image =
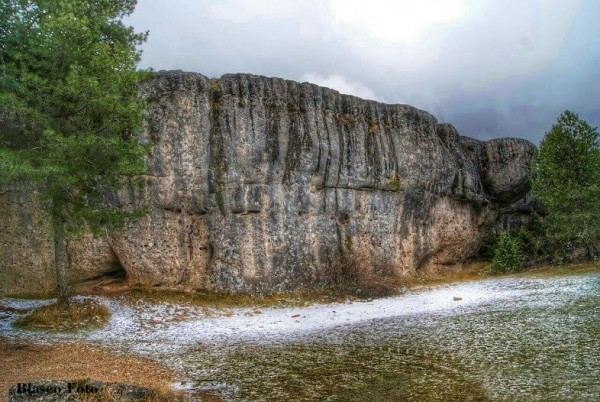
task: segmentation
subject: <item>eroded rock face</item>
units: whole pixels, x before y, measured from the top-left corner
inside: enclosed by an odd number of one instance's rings
[[[522,199],[529,190],[530,165],[534,155],[534,149],[529,141],[522,139],[493,139],[485,143],[485,149],[482,170],[485,177],[486,189],[490,194],[493,201],[497,202],[502,207],[510,205]]]
[[[483,238],[494,228],[499,209],[519,200],[528,192],[527,179],[534,146],[523,139],[501,139],[484,142],[460,136],[450,124],[440,124],[428,113],[406,105],[388,105],[349,96],[311,84],[242,74],[228,75],[212,81],[198,73],[160,72],[141,89],[149,104],[147,123],[140,139],[152,145],[146,187],[141,190],[122,190],[118,197],[123,207],[149,205],[151,213],[124,231],[98,241],[93,253],[98,270],[118,260],[133,282],[153,285],[261,293],[327,286],[329,266],[351,255],[367,262],[385,262],[397,275],[461,263],[476,252]],[[72,256],[93,248],[72,244]]]
[[[56,286],[53,244],[40,207],[35,190],[23,184],[0,188],[0,295],[42,295],[52,292]],[[94,278],[118,269],[119,262],[109,246],[107,238],[97,238],[89,235],[77,241],[70,242],[68,252],[70,267],[67,275],[70,282]]]

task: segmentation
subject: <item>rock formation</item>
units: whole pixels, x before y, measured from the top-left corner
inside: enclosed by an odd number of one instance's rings
[[[495,228],[499,211],[526,196],[534,146],[526,140],[509,138],[484,142],[461,136],[450,124],[439,124],[431,114],[406,105],[390,105],[361,99],[307,83],[242,74],[226,75],[215,81],[196,73],[159,72],[140,89],[148,103],[148,117],[139,139],[152,145],[145,188],[121,190],[114,198],[124,209],[144,205],[151,206],[151,213],[120,233],[110,233],[103,239],[88,238],[69,244],[72,279],[90,278],[122,266],[133,283],[194,289],[206,288],[236,292],[266,293],[327,286],[329,267],[351,256],[359,256],[368,270],[384,262],[397,277],[422,269],[438,269],[462,263],[477,252],[483,239]],[[2,216],[0,244],[4,292],[15,292],[39,284],[39,290],[52,289],[52,250],[38,221],[34,194],[4,189],[0,197]]]

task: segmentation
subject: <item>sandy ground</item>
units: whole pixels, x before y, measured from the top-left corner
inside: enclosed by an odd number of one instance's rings
[[[82,343],[56,343],[50,346],[7,340],[0,337],[0,396],[6,396],[11,386],[20,382],[25,383],[37,380],[72,380],[90,378],[97,380],[111,382],[125,382],[133,384],[163,388],[168,388],[175,378],[175,373],[148,359],[139,357],[114,355],[100,348]]]

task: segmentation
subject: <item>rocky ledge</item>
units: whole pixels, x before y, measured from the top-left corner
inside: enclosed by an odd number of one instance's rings
[[[123,231],[96,240],[89,237],[69,243],[72,281],[123,269],[131,283],[190,289],[212,289],[233,292],[267,293],[329,286],[332,269],[353,259],[360,262],[362,269],[397,277],[426,269],[443,269],[461,264],[476,253],[485,238],[497,228],[500,213],[526,196],[534,146],[528,141],[511,137],[484,142],[461,136],[451,124],[439,124],[431,114],[407,105],[391,105],[361,99],[307,83],[243,74],[226,75],[212,80],[200,74],[175,71],[157,73],[141,87],[148,104],[147,120],[139,138],[152,146],[145,188],[123,190],[113,197],[124,208],[150,206],[150,214]],[[38,219],[39,213],[34,193],[7,188],[0,190],[0,232],[1,292],[48,291],[53,287],[53,250]]]

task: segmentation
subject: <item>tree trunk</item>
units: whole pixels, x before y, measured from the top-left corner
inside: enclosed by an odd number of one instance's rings
[[[68,303],[69,297],[66,276],[66,266],[67,262],[66,253],[66,241],[63,235],[56,234],[54,238],[55,265],[57,285],[58,303]]]

